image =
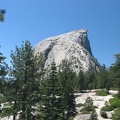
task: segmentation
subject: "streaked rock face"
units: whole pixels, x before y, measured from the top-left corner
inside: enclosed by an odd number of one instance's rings
[[[80,30],[78,30],[71,32],[56,36],[48,38],[38,43],[35,47],[35,54],[39,52],[39,53],[42,52],[44,57],[46,61],[45,62],[45,66],[43,67],[48,68],[50,66],[53,61],[53,58],[55,61],[57,66],[59,66],[61,64],[62,60],[67,60],[72,63],[71,67],[77,74],[80,70],[85,71],[86,71],[90,69],[97,70],[98,72],[99,68],[99,64],[96,60],[92,54],[92,53],[89,40],[88,41],[87,30],[83,29]]]

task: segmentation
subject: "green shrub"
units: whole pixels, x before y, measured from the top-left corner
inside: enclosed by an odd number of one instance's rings
[[[111,105],[115,108],[120,107],[120,98],[115,97],[115,98],[110,99],[109,101]]]
[[[120,99],[116,97],[115,98],[111,98],[109,101],[110,105],[107,105],[102,108],[101,111],[111,111],[115,109],[116,108],[120,107]]]
[[[103,90],[98,90],[96,91],[96,95],[101,96],[107,96],[108,95],[106,90],[102,89]]]
[[[93,101],[91,97],[87,97],[87,98],[84,104],[84,108],[88,111],[92,111],[93,109]]]
[[[91,97],[88,97],[85,102],[82,109],[79,111],[82,112],[84,114],[88,114],[92,112],[93,109],[94,111],[95,106],[93,106],[93,101]]]
[[[89,120],[99,120],[97,118],[97,114],[95,110],[92,111],[92,112]]]
[[[83,108],[79,111],[83,114],[90,114],[91,112],[91,110],[87,110],[86,108]]]
[[[98,107],[94,105],[93,108],[94,109],[98,108]]]
[[[6,102],[6,97],[4,96],[0,96],[0,103],[2,103]]]
[[[84,105],[82,103],[78,103],[77,105],[76,103],[76,107],[80,107]]]
[[[101,109],[100,113],[101,117],[106,118],[108,118],[107,115],[106,111],[102,111]]]
[[[119,90],[119,88],[113,88],[112,86],[111,90]]]
[[[105,111],[110,111],[114,110],[114,106],[110,105],[108,105],[104,107],[100,110]]]
[[[114,112],[112,119],[113,120],[120,120],[120,107],[118,107]]]
[[[114,94],[112,95],[114,98],[118,98],[118,94]]]

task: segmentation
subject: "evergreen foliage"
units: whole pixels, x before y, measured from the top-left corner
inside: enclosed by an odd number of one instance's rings
[[[93,101],[91,97],[88,97],[85,102],[84,104],[84,108],[88,111],[92,111],[93,109]]]
[[[106,91],[108,95],[109,93],[110,87],[110,83],[108,82],[106,85]]]
[[[76,91],[83,92],[88,89],[88,90],[99,88],[103,90],[97,91],[97,95],[101,95],[103,96],[109,94],[110,87],[115,87],[119,89],[118,96],[117,94],[117,99],[115,98],[113,103],[110,99],[111,105],[108,105],[101,109],[101,116],[106,116],[106,110],[112,110],[116,109],[116,110],[113,116],[115,120],[119,118],[119,113],[118,113],[120,105],[119,106],[120,96],[120,54],[115,55],[116,60],[114,64],[107,70],[104,64],[98,73],[91,71],[84,72],[80,71],[78,75],[71,70],[69,61],[64,60],[60,66],[60,68],[57,73],[56,65],[54,59],[50,70],[47,71],[44,76],[44,63],[43,58],[41,54],[34,55],[34,51],[29,41],[25,41],[20,48],[16,46],[16,51],[11,53],[12,62],[12,66],[10,69],[9,79],[5,78],[7,71],[7,66],[4,61],[6,57],[4,57],[0,52],[0,108],[2,103],[6,102],[6,106],[3,107],[0,111],[1,112],[0,116],[5,117],[3,116],[8,116],[13,115],[13,120],[16,120],[16,116],[21,120],[59,120],[69,120],[75,116],[77,112],[76,113],[76,108],[74,92]],[[93,104],[92,100],[89,96],[86,101],[82,110],[83,113],[91,113],[91,120],[97,120],[97,117]],[[0,21],[3,21],[1,17],[2,13],[4,15],[6,11],[0,11]],[[102,89],[106,87],[106,90]],[[115,117],[118,116],[118,118]]]
[[[7,97],[8,105],[6,105],[11,107],[8,107],[4,108],[4,112],[3,112],[6,116],[6,112],[9,117],[9,115],[13,115],[13,119],[15,120],[18,113],[19,113],[19,119],[26,120],[34,120],[35,118],[36,107],[36,103],[40,100],[40,95],[38,87],[39,87],[39,83],[40,73],[39,74],[41,63],[41,56],[37,55],[35,57],[34,52],[34,51],[29,41],[25,41],[25,44],[24,41],[20,49],[16,45],[16,49],[14,53],[13,52],[11,53],[12,63],[12,67],[10,70],[10,78],[11,78],[9,82],[8,91],[6,97]]]
[[[120,120],[120,107],[118,107],[114,112],[112,120]]]
[[[106,118],[108,118],[106,111],[102,110],[100,112],[101,117]]]
[[[84,92],[82,91],[86,89],[85,86],[85,77],[83,72],[81,70],[78,75],[78,84],[79,86],[78,87],[80,92]]]
[[[5,16],[4,16],[6,12],[4,9],[0,9],[0,21],[3,22],[5,18]]]
[[[91,97],[87,97],[87,98],[84,104],[82,109],[81,110],[82,113],[85,114],[92,113],[90,112],[94,111],[93,101]]]
[[[108,94],[107,95],[107,90],[103,89],[99,90],[97,90],[96,93],[96,95],[101,96],[107,96]]]
[[[97,76],[96,75],[97,83],[97,88],[106,88],[106,86],[108,82],[108,70],[107,70],[105,65],[103,63],[103,66],[101,67],[99,72]]]
[[[97,118],[97,114],[95,110],[93,110],[90,117],[90,120],[99,120]]]
[[[63,119],[65,120],[69,120],[70,118],[75,116],[76,114],[76,107],[74,93],[73,95],[74,90],[75,86],[74,88],[75,83],[74,80],[75,76],[74,72],[70,69],[69,62],[67,61],[63,61],[62,64],[61,71],[60,69],[58,76],[59,74],[59,79],[61,87],[62,97],[61,96],[62,100],[61,102],[62,104]]]
[[[6,57],[5,58],[1,52],[0,53],[0,117],[2,113],[2,107],[1,109],[2,105],[1,104],[5,101],[4,98],[5,93],[6,91],[5,92],[6,84],[6,79],[5,81],[6,78],[5,77],[7,73],[7,66],[5,62],[4,61]]]
[[[88,71],[84,73],[85,81],[86,81],[85,88],[86,90],[89,89],[87,90],[96,89],[97,86],[96,75],[93,71]]]
[[[116,80],[117,84],[117,86],[119,89],[118,95],[120,98],[120,54],[116,54],[115,56],[116,60],[114,64],[113,65],[113,69],[115,73]]]
[[[3,91],[5,82],[5,77],[7,73],[7,66],[5,62],[4,61],[6,57],[5,58],[1,52],[0,53],[0,94],[3,94],[4,89]]]
[[[57,76],[57,71],[56,66],[54,60],[53,63],[52,63],[50,72],[47,78],[46,78],[44,83],[43,84],[42,99],[42,103],[39,104],[38,115],[38,119],[45,120],[62,120],[61,111],[61,92],[60,87]]]

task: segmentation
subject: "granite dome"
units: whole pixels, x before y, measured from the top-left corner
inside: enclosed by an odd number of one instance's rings
[[[48,38],[40,42],[36,45],[34,49],[35,49],[35,54],[39,52],[43,53],[43,55],[45,59],[45,66],[43,67],[48,68],[50,66],[54,58],[57,66],[59,66],[61,64],[62,60],[67,60],[72,63],[71,66],[71,67],[74,71],[78,73],[80,70],[85,71],[90,70],[88,69],[93,69],[98,71],[100,66],[96,59],[94,57],[91,50],[90,43],[88,38],[87,31],[86,29],[80,29],[82,30],[78,30],[70,32],[56,36]]]

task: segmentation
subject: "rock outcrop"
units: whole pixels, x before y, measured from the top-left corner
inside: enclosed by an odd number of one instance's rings
[[[62,60],[67,60],[72,63],[71,66],[71,67],[77,74],[80,70],[85,71],[92,69],[98,72],[100,64],[99,66],[99,64],[92,54],[92,53],[89,40],[87,34],[87,30],[85,29],[80,29],[82,30],[78,30],[67,33],[52,37],[46,39],[37,44],[34,49],[35,49],[35,54],[39,52],[39,53],[42,52],[45,59],[45,66],[43,67],[48,68],[50,66],[53,61],[53,59],[55,60],[57,67],[61,64]]]

